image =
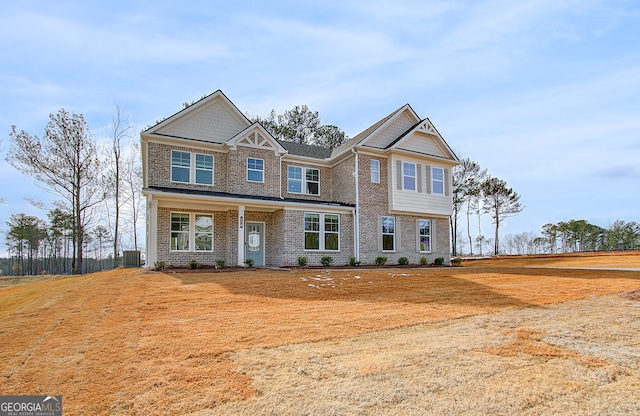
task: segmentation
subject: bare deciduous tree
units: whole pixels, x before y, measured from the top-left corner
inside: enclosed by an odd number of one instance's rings
[[[17,132],[16,126],[12,126],[11,139],[12,143],[6,161],[20,171],[32,177],[47,190],[63,198],[70,206],[74,221],[74,237],[72,267],[73,273],[82,273],[83,253],[85,227],[89,219],[86,215],[91,208],[105,199],[105,193],[100,182],[101,176],[100,162],[94,137],[81,114],[70,113],[61,108],[57,114],[50,114],[50,120],[47,125],[43,137],[33,136],[24,131]]]
[[[113,238],[113,268],[117,267],[120,241],[120,217],[122,207],[127,201],[121,197],[124,195],[122,191],[124,179],[123,173],[126,168],[123,158],[123,147],[126,141],[132,138],[132,134],[133,126],[124,115],[125,108],[116,103],[115,108],[115,113],[112,118],[112,123],[108,130],[108,134],[111,140],[111,147],[107,161],[108,167],[106,181],[111,195],[114,199],[113,207],[114,211]]]

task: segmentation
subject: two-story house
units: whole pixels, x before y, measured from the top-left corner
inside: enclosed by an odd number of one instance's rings
[[[373,264],[378,256],[388,257],[388,264],[396,264],[399,258],[406,257],[415,265],[424,256],[430,263],[440,256],[449,261],[450,245],[448,220],[452,210],[451,170],[460,161],[428,119],[421,119],[407,103],[334,150],[276,140],[262,125],[250,121],[220,90],[141,132],[144,192],[147,199],[147,266],[162,261],[172,265],[184,265],[191,259],[209,265],[223,259],[227,265],[243,265],[250,257],[256,266],[297,265],[299,256],[307,257],[309,265],[318,265],[322,256],[332,256],[334,265],[346,265],[352,256],[364,264]]]

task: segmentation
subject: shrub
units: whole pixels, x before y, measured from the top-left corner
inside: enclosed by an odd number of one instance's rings
[[[154,263],[154,267],[151,269],[154,271],[159,271],[163,270],[166,266],[166,263],[163,261],[159,261],[161,262],[156,262]]]
[[[299,256],[297,260],[299,266],[306,266],[308,261],[306,256]]]
[[[461,265],[461,259],[458,257],[451,259],[451,265],[456,267]]]
[[[425,266],[429,263],[428,262],[427,258],[423,256],[424,257],[421,257],[420,261],[420,265]]]
[[[405,266],[409,264],[409,259],[406,257],[402,257],[398,259],[398,264],[402,266]]]
[[[333,261],[333,258],[330,256],[323,256],[320,261],[323,266],[325,267],[329,267]]]
[[[434,264],[438,266],[444,265],[444,259],[443,257],[439,257],[435,259]]]
[[[224,269],[225,267],[225,260],[221,259],[217,259],[219,260],[216,260],[216,268],[220,269]]]
[[[387,259],[387,257],[381,256],[377,256],[375,260],[375,264],[378,266],[382,266],[386,263]]]
[[[353,267],[358,266],[359,266],[361,262],[356,260],[356,257],[352,257],[354,256],[350,257],[349,265]]]
[[[200,263],[195,260],[191,259],[193,260],[189,260],[187,264],[188,269],[192,270],[197,269],[201,267]]]
[[[251,258],[247,258],[244,262],[246,267],[249,268],[253,267],[254,263],[254,260]]]

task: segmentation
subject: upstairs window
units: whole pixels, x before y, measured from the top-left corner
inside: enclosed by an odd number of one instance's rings
[[[379,160],[372,159],[371,161],[370,159],[370,166],[371,182],[374,183],[380,183],[380,164]]]
[[[187,152],[172,151],[171,166],[171,180],[174,182],[180,182],[189,183],[190,181],[191,158],[191,154]]]
[[[432,167],[432,194],[439,194],[444,195],[444,169],[442,168]]]
[[[195,182],[198,184],[213,185],[213,156],[209,155],[199,154],[195,154]]]
[[[171,182],[190,183],[208,185],[213,185],[213,167],[214,159],[212,155],[208,155],[196,153],[194,154],[187,152],[173,150],[171,154]]]
[[[302,175],[302,168],[294,166],[288,166],[288,193],[302,193],[302,184],[303,180]]]
[[[260,159],[252,158],[247,158],[247,181],[252,182],[260,182],[260,183],[264,182],[264,160]]]
[[[416,189],[416,163],[402,162],[402,176],[403,174],[402,182],[404,190],[415,191]]]
[[[289,193],[305,194],[314,195],[319,195],[319,190],[320,182],[318,169],[310,168],[304,168],[296,166],[288,166],[287,173],[287,189]]]
[[[312,195],[319,195],[319,170],[315,169],[307,168],[306,171],[306,193]]]

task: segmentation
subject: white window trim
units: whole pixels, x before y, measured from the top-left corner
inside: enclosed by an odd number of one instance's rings
[[[392,216],[382,216],[382,220],[381,222],[382,226],[380,230],[378,231],[381,233],[382,239],[382,251],[385,252],[394,252],[396,251],[397,243],[397,224],[396,217]],[[393,233],[385,233],[383,232],[384,228],[384,219],[386,218],[392,218],[393,220]],[[393,237],[393,248],[391,249],[384,249],[384,236],[387,235],[392,235]]]
[[[301,166],[295,165],[287,165],[287,193],[291,194],[295,194],[317,196],[321,196],[321,181],[320,179],[321,173],[320,169]],[[302,176],[300,180],[294,179],[296,182],[299,181],[301,182],[301,192],[293,192],[289,190],[289,182],[291,179],[289,176],[289,167],[297,168],[301,169]],[[316,183],[315,181],[311,181],[307,182],[306,176],[307,170],[314,170],[318,171],[318,182],[317,180],[318,188],[318,193],[316,194],[306,192],[307,190],[307,183]]]
[[[293,165],[288,165],[287,168],[287,192],[291,194],[300,194],[304,193],[304,180],[305,180],[302,167]],[[291,168],[299,168],[301,172],[301,178],[299,179],[293,179],[289,177],[289,169]],[[299,180],[301,184],[300,188],[302,192],[294,192],[289,189],[290,188],[289,184],[291,180],[298,182]]]
[[[209,154],[197,152],[193,152],[171,149],[170,168],[170,179],[171,183],[182,184],[189,184],[205,186],[214,186],[215,182],[215,156]],[[190,154],[189,181],[185,182],[179,181],[175,181],[173,178],[173,152],[187,153]],[[196,182],[196,155],[200,155],[207,156],[212,158],[212,162],[211,175],[212,179],[211,184],[201,183]],[[198,170],[208,170],[206,169],[198,168]]]
[[[434,195],[443,195],[443,197],[446,193],[445,180],[445,169],[441,167],[431,167],[431,193]],[[441,171],[442,173],[442,180],[436,180],[435,177],[434,172],[436,169]],[[442,183],[442,192],[435,192],[435,188],[434,186],[435,182]]]
[[[380,183],[380,161],[376,159],[371,159],[370,162],[370,172],[371,182],[374,183]],[[376,174],[376,178],[374,181],[374,172]],[[375,162],[376,167],[374,170],[374,163]]]
[[[433,238],[432,234],[433,226],[433,221],[430,219],[420,218],[418,221],[418,242],[417,240],[418,246],[418,251],[421,253],[432,253],[433,251],[432,246],[433,248]],[[421,238],[423,235],[421,234],[420,221],[428,221],[429,223],[429,250],[421,250],[420,242]]]
[[[169,251],[176,253],[210,253],[214,251],[214,235],[215,237],[214,229],[215,225],[214,220],[214,215],[211,213],[200,213],[175,211],[171,211],[169,217]],[[171,229],[171,219],[174,214],[189,214],[189,227],[188,234],[189,250],[175,250],[171,248],[171,235],[173,231]],[[195,229],[195,219],[196,215],[206,216],[210,216],[212,220],[212,226],[211,235],[212,241],[211,246],[211,250],[196,250],[195,237],[196,232]],[[181,233],[185,233],[182,230]]]
[[[333,253],[341,251],[340,243],[341,237],[341,221],[340,214],[334,213],[305,212],[304,211],[303,220],[303,233],[312,232],[319,234],[319,249],[308,249],[304,248],[304,252],[311,252],[315,253],[320,252],[333,252]],[[335,232],[332,231],[328,232],[325,229],[325,215],[330,215],[337,216],[338,220],[338,229],[337,233],[338,237],[338,250],[325,249],[325,234],[328,233],[334,234]],[[320,228],[318,232],[312,231],[308,231],[304,228],[304,224],[307,214],[312,215],[319,215],[319,220]]]
[[[417,192],[417,185],[418,181],[417,174],[417,164],[413,162],[410,162],[402,161],[401,174],[402,172],[402,189],[403,191],[412,192]],[[405,187],[405,178],[413,178],[414,182],[414,189],[410,189]],[[405,173],[405,165],[413,165],[414,174],[413,176],[407,175]]]
[[[246,163],[247,169],[246,181],[248,182],[255,183],[264,183],[265,175],[265,163],[264,159],[252,157],[247,157]],[[254,169],[249,168],[249,159],[258,160],[262,161],[262,170]],[[249,172],[251,171],[262,172],[262,180],[260,181],[250,180],[249,177]]]

